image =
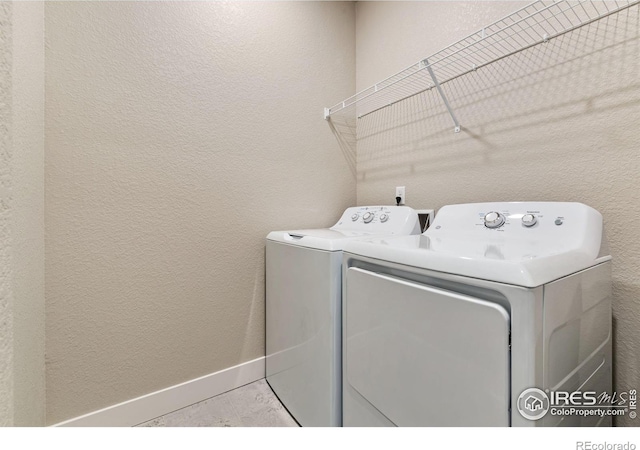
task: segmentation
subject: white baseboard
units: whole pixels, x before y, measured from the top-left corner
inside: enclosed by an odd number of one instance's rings
[[[248,362],[176,385],[136,398],[53,425],[55,427],[127,427],[134,426],[171,412],[193,404],[263,378],[265,377],[265,357],[261,357]]]

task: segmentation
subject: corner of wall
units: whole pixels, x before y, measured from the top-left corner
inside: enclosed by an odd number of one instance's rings
[[[12,54],[12,24],[11,20],[12,12],[12,2],[0,2],[0,426],[11,426],[13,422],[13,360],[12,299],[11,220],[12,207],[11,196],[11,117],[12,73],[11,66]]]
[[[44,246],[44,2],[40,1],[14,2],[12,14],[12,149],[12,238],[13,294],[14,300],[13,317],[14,426],[42,426],[45,422],[45,355]]]
[[[33,426],[44,425],[45,400],[44,381],[44,61],[44,2],[0,2],[0,422],[1,426]]]

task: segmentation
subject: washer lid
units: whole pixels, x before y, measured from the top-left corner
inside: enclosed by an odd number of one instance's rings
[[[600,256],[602,232],[602,216],[594,209],[579,203],[523,202],[485,203],[445,206],[439,212],[431,227],[423,235],[393,238],[381,237],[347,244],[345,252],[427,269],[527,287],[535,287],[610,259],[610,256]]]
[[[330,229],[310,229],[308,230],[274,231],[268,234],[267,239],[271,241],[280,242],[288,244],[328,251],[338,251],[343,250],[347,241],[359,238],[371,238],[377,235],[369,232],[347,231],[338,231]]]
[[[341,251],[349,240],[378,236],[383,236],[419,234],[420,226],[417,212],[411,208],[402,206],[363,206],[347,208],[334,226],[327,229],[312,229],[272,232],[267,236],[268,240],[306,247],[329,251]]]

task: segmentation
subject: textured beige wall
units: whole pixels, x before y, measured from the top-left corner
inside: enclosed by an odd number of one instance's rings
[[[44,424],[45,401],[44,382],[44,107],[44,4],[40,2],[0,2],[0,141],[2,145],[0,155],[0,256],[1,264],[0,287],[0,426],[35,426]]]
[[[0,426],[12,426],[14,414],[13,407],[13,290],[12,276],[13,272],[11,227],[12,211],[11,187],[12,183],[11,170],[12,163],[11,159],[12,85],[12,4],[7,2],[0,2]]]
[[[453,134],[451,121],[433,91],[370,115],[358,121],[357,197],[359,205],[388,201],[396,185],[405,185],[410,206],[432,207],[465,202],[523,200],[580,201],[602,211],[613,257],[615,386],[619,390],[640,388],[640,247],[636,217],[640,199],[640,70],[639,7],[624,12],[484,68],[445,86],[464,129],[460,134]],[[356,11],[357,87],[361,90],[522,6],[522,2],[358,2]],[[623,419],[618,425],[639,425],[638,420]]]
[[[45,424],[45,311],[44,288],[44,2],[13,2],[13,160],[13,224],[14,302],[13,315],[14,351],[14,426],[36,426]]]
[[[345,156],[321,116],[323,107],[355,90],[355,9],[352,3],[316,2],[197,2],[51,2],[46,4],[46,169],[47,423],[54,423],[259,357],[264,354],[264,238],[271,229],[328,226],[355,200],[355,178]]]

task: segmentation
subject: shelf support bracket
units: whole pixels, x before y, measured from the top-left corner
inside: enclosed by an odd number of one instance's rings
[[[454,113],[443,90],[442,89],[430,65],[429,64],[428,59],[424,59],[423,63],[427,69],[437,90],[443,101],[454,123],[454,132],[459,133],[461,129],[459,122]]]
[[[329,120],[330,114],[330,108],[324,108],[324,118],[325,120]]]

